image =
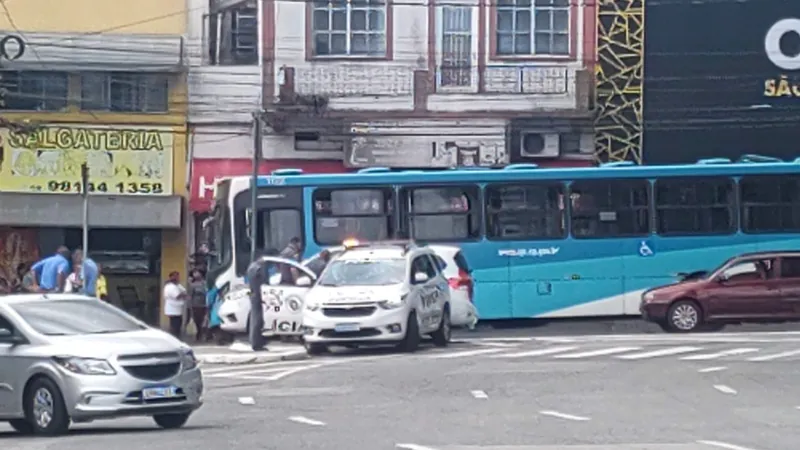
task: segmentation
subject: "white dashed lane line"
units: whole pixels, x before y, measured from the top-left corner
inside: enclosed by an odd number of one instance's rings
[[[682,346],[680,347],[675,347],[667,348],[644,352],[621,355],[617,355],[616,358],[628,360],[632,360],[645,359],[664,356],[669,356],[702,350],[702,347],[696,347]]]
[[[730,356],[734,356],[757,352],[760,350],[757,348],[736,348],[734,349],[728,350],[715,353],[710,353],[687,356],[679,359],[686,361],[707,360],[717,359],[723,357]]]
[[[588,417],[580,416],[549,410],[544,410],[539,412],[542,415],[573,421],[587,421],[592,420]]]
[[[491,348],[489,349],[473,350],[460,352],[450,353],[445,353],[433,355],[429,356],[429,358],[436,359],[452,359],[465,357],[469,357],[481,355],[485,355],[505,351],[501,348]]]
[[[293,416],[288,418],[290,419],[288,420],[298,423],[314,426],[324,426],[325,424],[326,423],[320,421],[307,418],[303,416]]]
[[[726,394],[732,395],[736,395],[737,391],[734,389],[726,385],[714,385],[713,387],[720,392]]]
[[[723,366],[715,366],[717,367],[713,367],[703,368],[698,370],[698,373],[709,373],[722,371],[727,370],[727,367]]]
[[[481,390],[474,390],[470,392],[472,396],[477,399],[488,399],[488,394]]]
[[[750,358],[746,361],[755,362],[769,361],[773,360],[793,356],[800,355],[800,350],[795,350],[791,351],[788,351],[780,353],[773,354]]]
[[[528,357],[539,356],[554,355],[552,354],[562,353],[578,349],[580,347],[574,346],[561,346],[557,347],[553,347],[529,351],[502,354],[498,355],[493,355],[489,358],[511,358],[511,359]]]
[[[576,353],[560,354],[553,356],[553,358],[562,359],[575,359],[592,357],[599,356],[604,356],[641,350],[641,347],[613,347]]]

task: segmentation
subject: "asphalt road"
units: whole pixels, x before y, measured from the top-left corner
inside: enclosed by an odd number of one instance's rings
[[[229,367],[206,367],[207,402],[185,429],[169,432],[154,429],[148,418],[77,425],[71,435],[55,439],[20,438],[0,424],[0,446],[17,450],[90,450],[159,448],[182,449],[292,449],[523,450],[795,450],[799,421],[800,334],[733,333],[681,336],[639,334],[616,336],[513,337],[506,341],[483,337],[479,330],[474,339],[442,350],[428,347],[412,355],[375,351],[344,352],[304,361]]]

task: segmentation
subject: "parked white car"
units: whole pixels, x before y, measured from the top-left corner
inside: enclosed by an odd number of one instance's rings
[[[350,247],[330,262],[318,281],[306,295],[302,321],[304,343],[309,354],[323,353],[331,345],[359,346],[366,345],[395,344],[401,350],[411,352],[416,350],[423,336],[430,335],[436,346],[447,346],[451,337],[450,312],[451,304],[448,283],[442,272],[435,253],[428,247],[405,243],[375,243]],[[301,284],[311,283],[310,278]]]

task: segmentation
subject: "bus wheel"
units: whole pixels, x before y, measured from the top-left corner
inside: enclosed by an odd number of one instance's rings
[[[673,332],[684,333],[694,332],[699,330],[703,324],[703,316],[702,311],[697,303],[692,300],[681,300],[672,304],[668,311],[667,320],[668,325]]]

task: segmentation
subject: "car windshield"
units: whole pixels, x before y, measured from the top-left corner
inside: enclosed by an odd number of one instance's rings
[[[405,277],[405,259],[380,259],[378,260],[335,260],[330,263],[320,279],[318,284],[322,286],[340,286],[363,285],[371,286],[382,285],[388,285],[402,283]]]
[[[122,311],[101,301],[77,300],[63,300],[48,302],[35,302],[14,304],[10,307],[21,316],[29,326],[40,334],[52,336],[63,336],[113,333],[134,331],[146,329],[146,327]]]

